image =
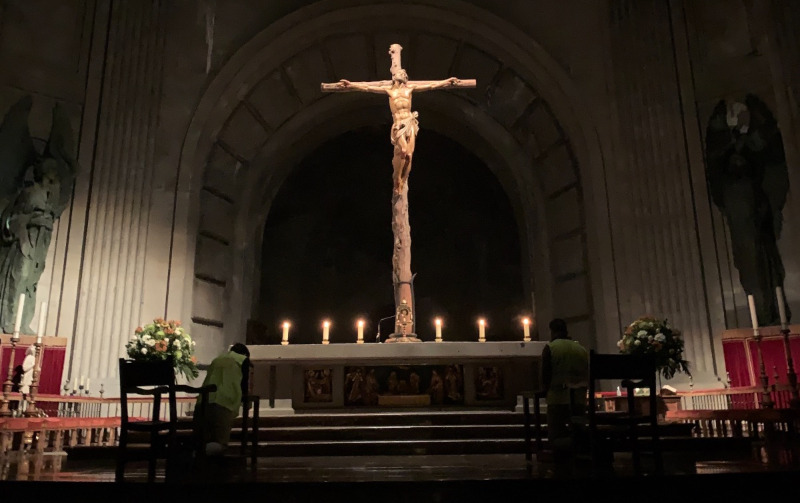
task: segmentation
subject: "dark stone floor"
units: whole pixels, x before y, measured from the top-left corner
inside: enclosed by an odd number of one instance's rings
[[[77,500],[82,501],[231,501],[243,498],[274,502],[398,502],[421,503],[430,502],[571,501],[592,500],[684,503],[690,501],[744,501],[775,497],[779,494],[797,494],[800,472],[799,466],[771,466],[752,460],[696,462],[694,467],[679,466],[667,461],[665,475],[632,475],[629,461],[623,456],[615,459],[615,473],[603,478],[591,477],[587,464],[579,462],[568,472],[551,463],[539,460],[528,466],[522,454],[452,455],[287,457],[259,458],[255,466],[240,458],[230,457],[208,464],[202,471],[185,468],[174,483],[165,483],[163,469],[159,466],[156,483],[146,484],[146,464],[138,462],[129,463],[125,483],[114,483],[114,459],[46,459],[38,466],[29,465],[27,474],[12,462],[5,466],[0,487],[2,501],[16,501],[6,497],[17,494],[33,501]]]

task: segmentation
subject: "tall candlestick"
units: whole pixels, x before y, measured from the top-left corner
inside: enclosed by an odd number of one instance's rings
[[[527,317],[522,320],[523,328],[523,340],[526,342],[531,341],[530,335],[530,331],[529,327],[530,321]]]
[[[485,320],[483,319],[479,319],[479,342],[484,342],[486,341],[485,334]]]
[[[435,321],[436,332],[435,333],[435,341],[438,342],[442,342],[442,322],[441,318],[436,318]]]
[[[87,393],[90,387],[90,379],[88,376],[86,379],[86,383],[85,388]]]
[[[84,387],[85,381],[85,375],[81,375],[80,378],[79,387],[82,388]]]
[[[778,286],[776,289],[776,293],[778,305],[779,314],[781,323],[781,328],[784,329],[788,328],[788,322],[786,314],[785,305],[785,301],[783,293],[782,287]]]
[[[19,339],[19,337],[21,326],[24,309],[25,297],[25,293],[21,293],[19,298],[14,328],[13,338]]]
[[[41,345],[43,336],[45,332],[46,316],[47,306],[47,302],[42,302],[41,304],[39,322],[37,337],[36,343]]]
[[[364,321],[362,320],[358,320],[357,325],[358,329],[357,338],[357,343],[361,344],[362,343],[364,342],[363,337],[364,325]]]
[[[326,321],[323,322],[323,327],[322,344],[328,344],[329,342],[329,332],[330,322],[326,320]]]
[[[758,322],[754,300],[753,295],[748,295],[748,300],[751,318],[753,329],[757,332],[759,327]]]
[[[288,345],[289,343],[289,331],[290,323],[286,320],[283,324],[283,333],[281,345]]]

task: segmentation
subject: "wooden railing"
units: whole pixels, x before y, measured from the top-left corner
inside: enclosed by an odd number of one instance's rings
[[[762,387],[741,387],[739,388],[731,388],[682,392],[677,393],[681,400],[681,410],[720,410],[737,409],[752,410],[761,408],[764,391]],[[786,409],[791,407],[792,390],[789,385],[780,384],[770,386],[769,393],[774,409]]]

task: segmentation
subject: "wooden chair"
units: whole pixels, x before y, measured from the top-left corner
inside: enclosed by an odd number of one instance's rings
[[[653,456],[656,474],[663,474],[663,463],[659,432],[656,387],[656,368],[655,359],[650,355],[600,354],[590,350],[588,426],[593,470],[594,475],[603,475],[603,469],[613,468],[613,452],[631,452],[635,475],[644,474],[641,461],[642,445],[640,437],[649,437],[649,450]],[[598,389],[598,380],[620,380],[620,388],[627,393],[627,410],[605,411],[599,410],[595,402]],[[649,390],[649,399],[644,406],[635,400],[635,388]]]
[[[134,361],[120,358],[119,365],[121,416],[115,480],[119,482],[124,481],[125,464],[132,459],[142,459],[142,452],[129,448],[131,432],[149,433],[149,446],[146,450],[144,458],[148,460],[148,482],[154,482],[157,460],[164,458],[166,463],[166,471],[165,480],[170,481],[173,467],[179,453],[178,419],[176,393],[181,392],[200,395],[202,399],[198,406],[203,408],[208,401],[209,393],[215,390],[215,386],[196,387],[176,384],[174,367],[171,361],[149,362]],[[143,395],[152,397],[150,418],[146,419],[129,418],[128,399],[130,395]],[[203,432],[198,428],[192,428],[191,447],[197,461],[201,461],[205,454],[202,438]],[[162,396],[166,395],[168,409],[162,417],[161,410]]]

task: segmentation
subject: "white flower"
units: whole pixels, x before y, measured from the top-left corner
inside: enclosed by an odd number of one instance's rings
[[[641,341],[638,339],[634,341],[634,345],[641,345]]]
[[[662,343],[666,340],[666,336],[665,335],[661,333],[657,333],[655,336],[655,340]]]
[[[141,350],[142,354],[147,354],[148,351],[146,347],[143,347]]]
[[[623,341],[622,339],[617,342],[617,345],[619,349],[623,349],[624,347],[624,339]]]
[[[173,340],[173,346],[178,347],[180,347],[180,341],[178,339],[174,339],[176,340]]]
[[[645,330],[641,330],[637,333],[637,337],[643,337],[647,335],[647,331]]]
[[[145,342],[147,345],[151,347],[154,346],[156,341],[154,339],[150,338],[145,341]]]

